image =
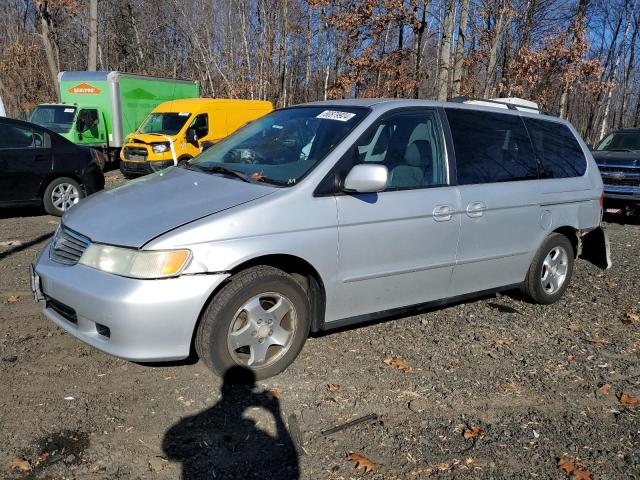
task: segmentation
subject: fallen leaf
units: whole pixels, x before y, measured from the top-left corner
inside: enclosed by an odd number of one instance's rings
[[[570,363],[574,360],[574,356],[571,354],[570,354],[566,356],[566,360],[569,364]]]
[[[575,322],[572,322],[566,327],[567,329],[572,331],[577,332],[581,331],[581,325]]]
[[[465,439],[471,439],[476,438],[482,435],[484,431],[479,427],[475,426],[469,428],[464,431],[463,435]]]
[[[559,460],[558,465],[559,469],[563,471],[568,475],[570,475],[576,471],[577,467],[575,463],[571,461],[564,458],[563,458]]]
[[[267,390],[266,394],[269,399],[273,399],[276,398],[276,399],[280,398],[281,394],[281,392],[276,388],[273,389],[268,391]]]
[[[587,470],[576,470],[574,474],[576,480],[592,480],[592,472],[591,472]]]
[[[498,338],[500,339],[496,339],[495,342],[498,345],[511,345],[513,342],[514,341],[510,339],[506,339]]]
[[[374,471],[379,468],[380,465],[373,462],[365,456],[358,454],[352,452],[347,455],[347,459],[350,461],[355,462],[356,468],[360,470],[364,470],[365,472]]]
[[[50,453],[48,452],[42,452],[42,453],[38,455],[36,461],[36,465],[38,465],[47,460],[50,455]]]
[[[609,341],[605,339],[596,337],[587,337],[586,340],[590,343],[598,345],[605,345],[609,344]]]
[[[15,295],[10,295],[7,299],[8,303],[13,303],[17,302],[19,297]]]
[[[405,361],[397,357],[391,357],[385,360],[384,359],[384,363],[388,365],[399,369],[406,373],[410,373],[414,371],[413,370],[411,366]]]
[[[633,323],[634,322],[640,322],[640,316],[634,313],[630,312],[626,312],[625,317],[622,319],[622,323],[628,325]]]
[[[637,397],[626,394],[622,394],[619,400],[619,403],[625,405],[636,405],[640,403],[640,397]]]
[[[16,458],[9,461],[8,465],[10,469],[18,470],[23,472],[27,472],[32,470],[30,463],[25,459],[23,458]]]
[[[606,383],[599,388],[599,392],[603,395],[608,395],[610,391],[611,387],[611,384]]]
[[[125,431],[127,433],[129,433],[133,431],[134,429],[134,427],[132,426],[130,426],[126,428]]]
[[[594,284],[592,284],[592,288],[597,289],[595,290],[600,290],[600,287],[598,285]]]
[[[617,283],[616,283],[612,281],[608,281],[606,284],[608,288],[612,289],[616,287],[617,287]]]
[[[451,469],[451,465],[447,463],[439,463],[434,466],[438,469],[438,470],[444,472],[444,471],[448,471]]]
[[[341,385],[331,383],[327,385],[328,390],[332,393],[338,393],[341,389]]]

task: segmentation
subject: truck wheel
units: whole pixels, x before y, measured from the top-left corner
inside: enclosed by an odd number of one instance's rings
[[[551,304],[555,302],[561,297],[568,286],[572,276],[574,261],[574,252],[572,244],[565,235],[554,233],[547,237],[538,250],[531,264],[524,283],[523,290],[526,295],[537,304]]]
[[[60,177],[55,179],[46,187],[43,198],[44,207],[47,213],[57,216],[62,216],[64,212],[80,201],[85,196],[80,184],[71,178],[67,177]]]
[[[295,359],[304,345],[310,326],[310,309],[308,297],[302,287],[287,273],[269,266],[256,266],[243,271],[232,277],[230,282],[209,302],[197,330],[195,344],[198,355],[210,369],[222,377],[230,368],[240,365],[253,371],[258,380],[276,375],[286,369]]]

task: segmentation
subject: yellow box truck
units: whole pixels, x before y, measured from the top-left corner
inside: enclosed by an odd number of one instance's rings
[[[274,106],[267,101],[224,99],[194,98],[169,101],[159,105],[149,114],[136,131],[128,136],[121,152],[120,169],[127,178],[146,174],[197,156],[200,152],[229,135],[245,124],[272,111]]]

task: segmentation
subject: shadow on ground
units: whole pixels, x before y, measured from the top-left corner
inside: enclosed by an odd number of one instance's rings
[[[181,420],[167,431],[163,440],[163,450],[170,460],[181,463],[183,480],[218,479],[234,479],[295,480],[300,478],[297,450],[283,420],[278,399],[266,392],[256,392],[255,387],[255,377],[251,371],[242,367],[233,367],[225,374],[219,401],[211,408]],[[243,416],[250,407],[262,407],[274,417],[276,428],[275,437],[260,429],[253,420]]]

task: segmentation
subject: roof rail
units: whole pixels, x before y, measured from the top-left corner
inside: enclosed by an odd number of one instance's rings
[[[449,102],[458,103],[486,103],[499,105],[510,110],[534,112],[546,115],[558,116],[546,109],[539,106],[534,102],[529,102],[525,100],[521,103],[510,101],[508,101],[513,99],[504,99],[504,101],[500,99],[486,99],[467,96],[458,96],[448,100]],[[530,105],[525,104],[524,102],[530,103]]]

